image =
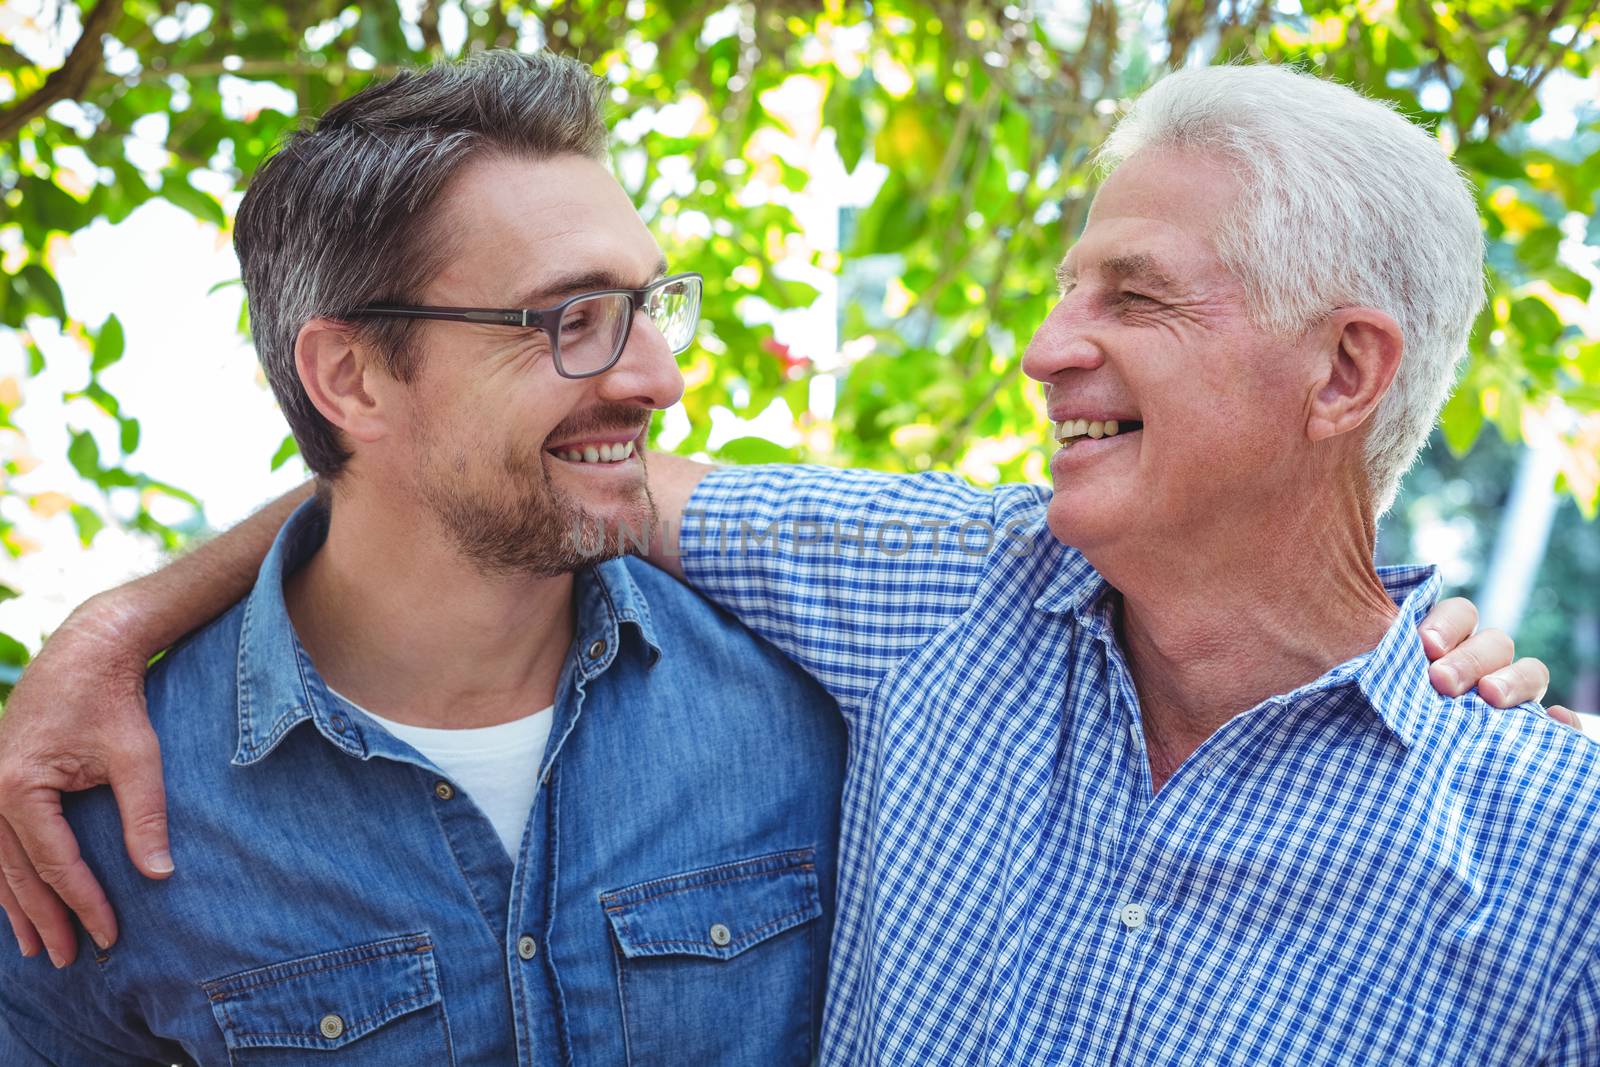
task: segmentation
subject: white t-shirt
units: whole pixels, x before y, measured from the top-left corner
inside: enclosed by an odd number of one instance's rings
[[[335,693],[366,714],[394,736],[410,745],[440,768],[458,789],[464,791],[489,819],[509,855],[515,860],[537,788],[537,780],[553,721],[553,706],[503,724],[471,728],[429,728],[393,722]]]

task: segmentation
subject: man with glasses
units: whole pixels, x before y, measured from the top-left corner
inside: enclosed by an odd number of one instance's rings
[[[671,578],[637,561],[595,557],[596,532],[654,521],[641,450],[652,411],[674,404],[684,388],[676,362],[698,325],[700,276],[667,273],[660,251],[607,168],[598,83],[582,64],[547,55],[488,54],[377,84],[337,106],[264,165],[241,204],[235,232],[260,360],[322,489],[283,526],[249,596],[167,654],[146,680],[182,871],[152,882],[120,861],[117,797],[100,790],[75,795],[66,811],[124,924],[91,920],[78,963],[51,969],[9,953],[0,976],[0,1064],[303,1063],[331,1050],[339,1064],[810,1063],[816,1049],[831,924],[843,732],[833,701],[786,659]]]

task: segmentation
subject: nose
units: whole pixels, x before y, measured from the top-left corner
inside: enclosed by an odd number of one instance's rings
[[[1052,383],[1067,370],[1094,370],[1104,362],[1104,353],[1094,334],[1091,318],[1076,293],[1069,293],[1056,304],[1033,335],[1023,355],[1022,368],[1029,377],[1044,383]]]
[[[685,384],[675,356],[649,314],[641,309],[636,311],[627,342],[615,365],[599,377],[598,388],[600,395],[609,401],[658,409],[669,408],[681,398]]]

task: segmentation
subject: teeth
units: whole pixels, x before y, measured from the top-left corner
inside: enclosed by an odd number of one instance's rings
[[[1081,419],[1052,422],[1052,432],[1058,443],[1065,444],[1077,438],[1086,437],[1093,439],[1115,436],[1120,431],[1120,423],[1116,420],[1092,421]]]
[[[617,444],[606,444],[586,446],[580,450],[576,449],[557,450],[554,454],[565,461],[577,463],[611,463],[624,461],[634,454],[635,448],[633,441]]]

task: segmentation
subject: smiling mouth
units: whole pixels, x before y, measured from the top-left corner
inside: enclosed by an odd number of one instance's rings
[[[562,448],[554,448],[547,450],[553,455],[567,462],[581,464],[619,464],[627,461],[635,455],[635,443],[630,440],[625,442],[589,444],[578,447]]]
[[[1064,450],[1080,440],[1096,440],[1134,433],[1142,430],[1143,422],[1135,420],[1091,420],[1078,419],[1052,422],[1053,437]]]

